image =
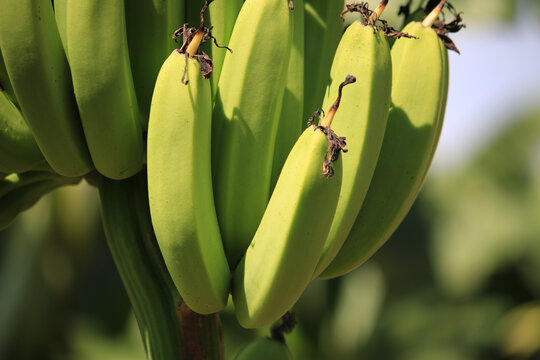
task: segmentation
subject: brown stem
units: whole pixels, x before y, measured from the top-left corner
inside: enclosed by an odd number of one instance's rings
[[[182,301],[177,310],[181,326],[183,350],[182,359],[219,360],[225,360],[224,352],[223,335],[219,313],[207,315],[201,315],[194,312]]]

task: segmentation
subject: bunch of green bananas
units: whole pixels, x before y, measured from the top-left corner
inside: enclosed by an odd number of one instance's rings
[[[437,19],[445,4],[444,0],[421,22],[411,21],[400,33],[380,18],[388,1],[382,1],[373,12],[365,2],[344,5],[342,0],[214,0],[186,1],[4,0],[0,5],[0,171],[1,227],[6,211],[13,218],[54,187],[75,183],[86,176],[102,189],[102,202],[107,203],[105,193],[114,194],[114,183],[146,170],[151,223],[166,267],[184,302],[194,311],[205,315],[223,310],[231,294],[239,324],[250,329],[275,322],[293,306],[311,280],[342,275],[359,266],[385,242],[405,216],[419,192],[431,162],[441,130],[448,87],[447,44],[440,39],[451,29]],[[341,15],[357,11],[360,17],[343,31]],[[109,229],[123,217],[103,211]],[[212,43],[223,42],[228,48],[209,47],[210,56],[200,49]],[[387,37],[398,38],[391,47]]]

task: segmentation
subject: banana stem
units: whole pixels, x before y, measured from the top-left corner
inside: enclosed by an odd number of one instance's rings
[[[343,87],[349,84],[356,82],[356,78],[355,77],[351,75],[347,75],[346,79],[340,84],[338,92],[338,96],[337,98],[331,107],[326,114],[323,120],[321,121],[320,126],[330,128],[335,115],[339,107],[342,95],[342,91]]]
[[[428,28],[432,26],[435,21],[442,11],[444,6],[446,2],[446,0],[442,0],[431,12],[423,21],[422,24],[423,27]]]
[[[182,359],[224,360],[225,356],[223,338],[223,333],[220,320],[219,313],[207,315],[201,315],[194,312],[182,301],[177,310],[181,325],[183,346]]]
[[[373,12],[370,19],[371,23],[373,24],[379,19],[383,12],[385,8],[388,3],[388,0],[382,0],[377,7]]]
[[[204,32],[204,30],[199,29],[195,34],[192,40],[189,44],[186,50],[186,53],[191,57],[193,57],[197,52],[199,48],[203,38]]]
[[[103,223],[108,245],[131,302],[148,358],[155,360],[182,359],[182,338],[176,310],[179,297],[166,270],[153,233],[147,199],[146,170],[133,177],[119,182],[100,177],[96,181],[100,197]]]

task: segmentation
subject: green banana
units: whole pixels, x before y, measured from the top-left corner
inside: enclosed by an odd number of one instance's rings
[[[127,1],[125,5],[126,23],[130,62],[133,75],[133,80],[142,121],[143,127],[147,129],[152,94],[155,82],[161,66],[170,53],[174,49],[176,44],[172,39],[172,35],[184,23],[184,0],[163,0],[159,1],[149,0],[139,0],[137,1]]]
[[[27,171],[32,169],[39,164],[45,161],[41,152],[35,141],[34,137],[24,120],[22,115],[16,105],[12,103],[5,91],[0,91],[0,171],[7,173],[15,173]]]
[[[88,147],[95,167],[103,175],[112,179],[125,179],[141,170],[143,159],[143,142],[141,125],[131,72],[127,42],[123,0],[99,2],[92,0],[70,0],[67,4],[66,32],[69,64],[72,72],[74,90]]]
[[[307,76],[304,77],[304,88],[309,90],[305,97],[304,103],[303,118],[309,117],[314,108],[319,107],[323,100],[326,87],[329,83],[329,74],[332,62],[332,56],[335,52],[341,37],[343,25],[340,14],[344,7],[344,0],[304,0],[305,22],[305,34],[310,35],[305,37],[305,53],[304,72]]]
[[[9,78],[5,64],[3,58],[1,48],[0,49],[0,91],[7,95],[10,101],[17,105],[18,104],[16,100],[14,91],[10,81]]]
[[[329,150],[329,139],[333,133],[329,129],[341,96],[341,87],[338,99],[319,126],[308,127],[301,135],[288,156],[259,226],[244,256],[233,274],[232,293],[236,316],[241,326],[248,328],[262,327],[276,321],[294,305],[311,279],[331,224],[338,200],[342,175],[341,157],[334,156],[334,146],[343,146],[341,138],[337,138],[338,142],[332,144],[332,160],[337,160],[335,175],[330,178],[321,175],[321,164],[323,157],[326,161]],[[355,81],[353,77],[348,77],[342,86]]]
[[[215,200],[218,219],[229,264],[233,268],[248,246],[259,223],[269,198],[275,139],[285,84],[287,65],[290,51],[291,37],[290,11],[287,0],[246,0],[238,16],[231,37],[229,46],[234,52],[226,54],[219,81],[214,110],[212,164],[213,168]]]
[[[227,304],[230,280],[230,271],[225,255],[214,206],[211,173],[211,142],[212,100],[210,82],[202,78],[200,64],[192,57],[174,50],[163,65],[157,79],[151,106],[148,134],[148,184],[151,215],[155,233],[167,267],[180,294],[187,305],[194,311],[201,314],[209,314],[222,310]],[[185,86],[182,80],[187,60],[187,67],[185,75],[189,82]]]
[[[392,81],[392,69],[389,45],[382,30],[374,30],[371,20],[366,24],[356,21],[348,27],[341,40],[335,55],[330,75],[331,82],[327,89],[323,108],[328,107],[337,94],[339,83],[347,74],[354,73],[359,83],[351,86],[348,97],[344,99],[336,118],[334,130],[346,138],[349,152],[343,160],[343,178],[339,200],[330,231],[314,275],[315,278],[320,274],[337,254],[353,225],[369,187],[375,168],[383,140],[387,121]],[[385,6],[381,6],[371,15],[379,17]]]
[[[209,9],[210,23],[212,27],[212,33],[219,42],[223,45],[228,45],[236,19],[244,1],[242,0],[219,0],[213,2]],[[226,53],[226,49],[212,47],[211,54],[214,66],[211,81],[213,93],[215,95],[224,60]]]
[[[15,187],[0,197],[0,230],[7,228],[16,218],[19,214],[33,206],[42,197],[58,187],[77,184],[81,179],[72,177],[70,178],[65,177],[61,179],[37,181]]]
[[[235,358],[235,360],[292,360],[293,358],[291,353],[285,343],[269,338],[261,338],[253,341],[243,348]]]
[[[34,183],[46,181],[62,181],[64,178],[57,174],[51,172],[43,171],[27,171],[29,172],[19,173],[21,174],[13,173],[6,176],[0,180],[0,198],[4,196],[8,193],[14,190]]]
[[[303,0],[295,0],[294,3],[295,8],[292,13],[292,29],[293,35],[287,73],[287,78],[285,87],[284,96],[279,119],[272,168],[272,179],[271,188],[273,189],[287,156],[301,133],[303,128],[304,76],[304,21]]]
[[[180,301],[178,295],[166,270],[153,235],[150,220],[145,168],[140,173],[128,179],[120,181],[112,180],[99,176],[94,179],[99,191],[103,224],[108,245],[133,308],[148,358],[158,360],[181,359],[183,347],[180,326],[176,309]]]
[[[68,0],[53,0],[55,19],[62,45],[66,54],[68,53],[67,44],[66,28],[67,20],[67,8]]]
[[[436,148],[442,126],[448,90],[448,58],[447,51],[431,25],[442,8],[437,7],[438,12],[430,14],[423,23],[412,22],[402,30],[419,38],[417,39],[397,39],[391,51],[393,70],[392,104],[381,151],[369,190],[349,235],[338,254],[319,278],[329,278],[342,275],[352,270],[367,260],[392,234],[406,215],[418,194],[426,176]]]
[[[33,133],[37,143],[47,161],[55,171],[64,176],[77,177],[85,174],[93,169],[79,121],[68,65],[55,22],[51,0],[3,0],[0,15],[0,48],[19,105],[26,121]]]

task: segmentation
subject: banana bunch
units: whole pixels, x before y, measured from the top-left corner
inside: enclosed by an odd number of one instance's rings
[[[231,295],[239,323],[246,328],[262,327],[277,320],[292,308],[311,280],[341,276],[363,263],[389,238],[409,210],[424,182],[440,136],[448,89],[448,48],[456,50],[445,33],[459,30],[459,19],[448,25],[437,19],[446,4],[443,0],[419,23],[416,14],[402,31],[394,30],[381,17],[388,1],[384,0],[372,11],[365,2],[344,4],[342,0],[219,0],[181,1],[4,0],[0,8],[0,229],[54,187],[76,183],[84,177],[99,188],[111,243],[118,237],[123,245],[132,230],[117,233],[115,223],[135,222],[126,207],[125,217],[114,213],[133,202],[122,190],[137,189],[128,179],[147,177],[149,218],[166,268],[185,305],[199,314],[212,314],[224,309]],[[129,249],[118,246],[116,256],[130,287],[129,272]],[[286,354],[279,343],[261,340],[251,346]],[[357,13],[357,19],[344,29],[342,18],[345,13]],[[147,309],[145,295],[132,297],[137,309]],[[238,358],[249,358],[260,350],[247,350]]]

